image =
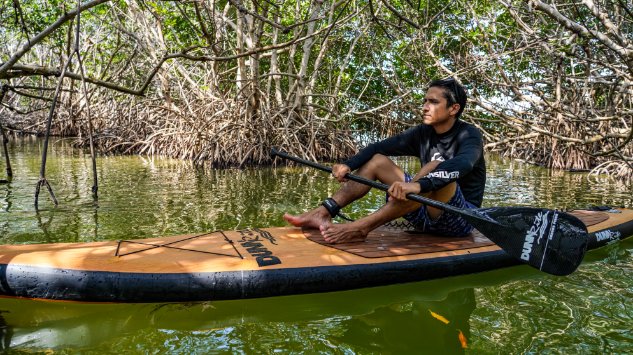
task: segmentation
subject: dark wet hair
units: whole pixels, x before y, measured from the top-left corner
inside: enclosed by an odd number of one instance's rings
[[[464,88],[455,78],[449,77],[450,78],[441,79],[432,81],[429,85],[429,88],[434,87],[438,87],[443,88],[444,96],[447,101],[447,108],[456,103],[460,105],[460,109],[456,115],[456,119],[460,117],[466,105],[467,99],[467,94]]]

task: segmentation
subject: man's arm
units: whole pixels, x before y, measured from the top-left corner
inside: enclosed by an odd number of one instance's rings
[[[420,193],[422,193],[439,190],[450,183],[457,180],[471,172],[483,153],[483,137],[477,129],[473,128],[459,133],[459,147],[454,157],[439,164],[432,172],[418,180],[420,187]]]
[[[352,171],[358,169],[372,158],[376,154],[382,154],[388,156],[418,156],[420,140],[420,127],[416,126],[407,130],[400,134],[386,139],[382,141],[375,143],[369,145],[358,153],[341,164],[347,165]]]

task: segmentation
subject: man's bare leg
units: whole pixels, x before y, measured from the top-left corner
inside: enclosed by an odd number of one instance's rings
[[[411,201],[389,200],[386,204],[377,211],[367,216],[352,222],[339,224],[333,224],[329,221],[320,227],[321,233],[327,243],[337,243],[363,241],[371,231],[386,223],[402,216],[419,208],[421,204]]]
[[[320,226],[320,231],[326,242],[331,243],[337,243],[363,241],[371,231],[390,221],[394,220],[418,209],[421,204],[411,201],[388,200],[390,201],[377,211],[367,216],[352,222],[346,223],[334,224],[329,220]],[[456,187],[456,183],[452,183],[442,189],[429,194],[425,194],[426,197],[442,202],[448,202],[455,192]],[[435,219],[439,217],[443,211],[435,208],[427,207],[427,213],[431,219]]]
[[[387,204],[377,211],[365,217],[353,222],[340,224],[332,224],[330,220],[321,225],[320,229],[325,241],[331,243],[353,242],[364,240],[370,232],[384,224],[402,216],[419,208],[421,204],[411,201],[399,201],[390,199]],[[443,202],[448,202],[455,192],[456,188],[456,183],[452,183],[439,190],[424,195],[424,196]],[[433,171],[440,162],[430,162],[423,167],[413,179],[415,181]],[[443,211],[435,208],[426,208],[430,218],[434,219],[440,216]]]
[[[386,184],[390,184],[396,181],[404,181],[404,172],[387,157],[382,155],[377,154],[368,162],[359,169],[356,174],[371,180],[379,180]],[[331,224],[332,219],[328,211],[322,206],[319,207],[297,216],[286,214],[282,217],[291,224],[298,227],[313,228],[320,228],[321,225]],[[342,186],[332,197],[340,207],[343,207],[367,194],[372,187],[351,181],[347,181]]]

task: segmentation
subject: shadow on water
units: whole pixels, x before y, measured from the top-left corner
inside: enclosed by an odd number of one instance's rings
[[[151,337],[155,346],[171,342],[176,338],[205,334],[205,346],[212,346],[216,340],[236,351],[293,351],[310,348],[325,351],[336,349],[357,352],[394,352],[413,351],[412,345],[424,346],[424,353],[461,353],[468,347],[470,336],[469,318],[476,307],[476,288],[486,287],[513,280],[542,277],[527,266],[507,269],[454,278],[341,292],[244,300],[193,303],[143,304],[94,304],[1,298],[0,302],[1,342],[5,348],[38,350],[49,349],[100,349],[106,351],[116,351],[117,344],[143,344],[142,338]],[[189,344],[173,344],[170,350],[196,351],[198,346]],[[281,339],[292,340],[285,343]]]

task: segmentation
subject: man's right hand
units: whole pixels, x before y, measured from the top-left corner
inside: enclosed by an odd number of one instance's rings
[[[352,171],[351,170],[347,165],[343,164],[334,164],[332,168],[332,176],[338,181],[342,183],[342,182],[346,182],[348,180],[344,176]]]

